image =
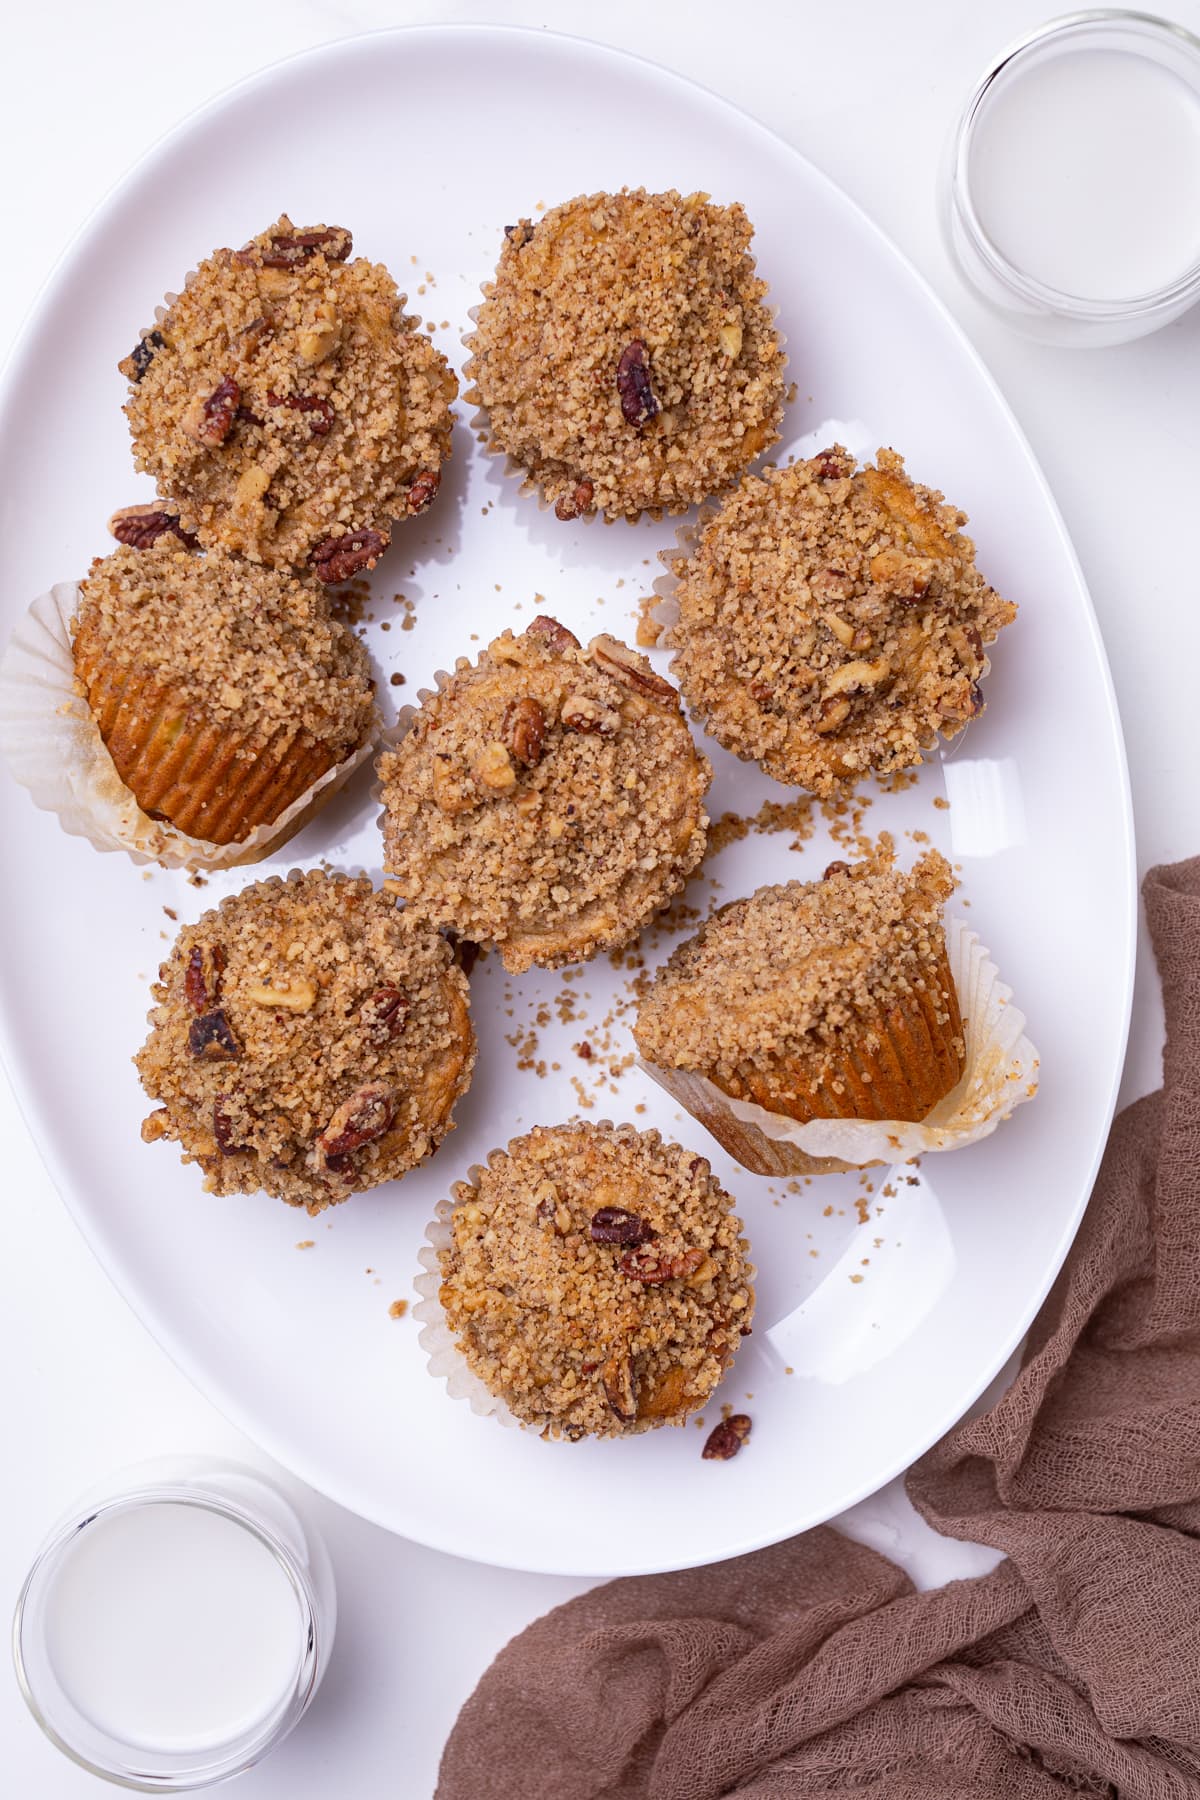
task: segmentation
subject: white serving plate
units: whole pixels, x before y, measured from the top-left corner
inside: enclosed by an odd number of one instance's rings
[[[1103,650],[1080,572],[1044,478],[983,364],[913,270],[841,193],[785,144],[728,104],[649,64],[572,39],[485,26],[383,32],[305,54],[237,87],[174,131],[110,196],[55,270],[11,363],[2,401],[5,632],[30,599],[107,549],[103,522],[115,506],[151,496],[131,469],[117,364],[160,299],[214,244],[239,243],[279,214],[349,224],[359,252],[387,262],[452,359],[507,222],[578,192],[631,184],[704,190],[747,205],[798,385],[779,453],[818,446],[842,419],[857,448],[889,442],[971,514],[982,568],[1022,613],[995,653],[986,716],[906,793],[874,797],[867,829],[930,835],[960,866],[968,916],[1012,985],[1043,1058],[1041,1094],[982,1145],[925,1161],[919,1182],[883,1199],[848,1176],[792,1192],[739,1170],[635,1068],[597,1095],[592,1117],[630,1118],[704,1150],[737,1198],[759,1270],[758,1324],[718,1398],[754,1416],[752,1445],[732,1464],[702,1463],[695,1426],[617,1442],[552,1445],[476,1417],[427,1374],[412,1316],[393,1321],[388,1303],[409,1298],[425,1224],[454,1177],[518,1130],[570,1116],[598,1069],[577,1056],[628,980],[604,959],[570,982],[590,1020],[540,1029],[539,1056],[563,1066],[539,1079],[507,1041],[564,988],[561,974],[509,981],[489,958],[473,978],[480,1064],[454,1133],[431,1165],[314,1221],[264,1196],[213,1199],[167,1147],[139,1143],[144,1104],[130,1059],[143,1036],[148,982],[173,930],[249,876],[215,876],[204,890],[69,838],[5,776],[0,781],[0,1026],[6,1063],[53,1178],[100,1259],[158,1340],[226,1413],[304,1479],[384,1526],[444,1550],[533,1571],[609,1575],[715,1561],[782,1538],[832,1516],[898,1473],[961,1415],[1018,1344],[1076,1232],[1106,1135],[1123,1054],[1132,980],[1135,864],[1122,740]],[[550,609],[580,633],[627,633],[672,525],[563,526],[505,477],[463,424],[438,505],[402,530],[376,576],[371,644],[384,674],[404,670],[403,699],[499,630]],[[712,860],[687,897],[701,909],[772,879],[818,874],[831,853],[823,829],[797,854],[786,836],[750,836]],[[367,771],[263,873],[318,861],[382,873]],[[749,812],[788,793],[708,743],[716,774],[709,810]],[[396,591],[415,602],[415,629],[402,633]]]

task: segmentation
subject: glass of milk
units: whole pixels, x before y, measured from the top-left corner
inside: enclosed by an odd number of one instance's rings
[[[304,1714],[325,1671],[334,1636],[336,1604],[331,1566],[320,1538],[281,1490],[251,1469],[209,1458],[175,1458],[131,1469],[82,1501],[44,1542],[17,1601],[13,1642],[18,1680],[33,1714],[52,1741],[83,1767],[122,1786],[169,1794],[206,1786],[245,1770],[282,1739]]]
[[[1133,11],[1096,9],[1053,20],[1008,50],[977,86],[952,138],[942,181],[942,216],[952,253],[969,284],[1009,322],[1040,341],[1076,346],[1108,345],[1147,334],[1176,318],[1200,296],[1200,41],[1179,24]]]

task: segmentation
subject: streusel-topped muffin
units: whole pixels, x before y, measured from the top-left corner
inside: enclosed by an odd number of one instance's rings
[[[741,205],[715,205],[704,195],[625,190],[580,197],[507,229],[495,278],[484,290],[465,374],[487,416],[492,445],[528,471],[563,520],[598,510],[609,518],[635,518],[644,510],[678,512],[728,486],[779,434],[785,360],[749,247],[753,229]]]
[[[935,491],[911,482],[898,455],[882,448],[875,464],[858,469],[852,456],[838,445],[812,459],[746,479],[701,527],[693,551],[670,559],[679,614],[663,641],[677,649],[672,666],[689,705],[722,745],[781,780],[828,795],[871,775],[915,766],[940,735],[949,739],[984,708],[980,682],[990,666],[985,648],[1016,615],[1016,607],[993,591],[975,565],[973,543],[959,530],[967,518]]]
[[[956,884],[943,856],[929,850],[909,873],[877,863],[832,864],[821,881],[767,887],[721,908],[663,965],[642,1002],[633,1034],[644,1059],[668,1078],[677,1070],[705,1076],[723,1092],[800,1121],[825,1118],[919,1121],[956,1086],[964,1067],[965,1051],[958,998],[948,963],[941,909]]]
[[[145,1140],[176,1139],[186,1161],[199,1162],[209,1190],[221,1194],[262,1190],[314,1213],[356,1192],[401,1175],[432,1153],[452,1126],[451,1109],[469,1085],[476,1052],[465,979],[441,936],[401,910],[366,880],[311,871],[284,882],[277,878],[250,885],[181,930],[155,985],[150,1035],[135,1060],[147,1095],[161,1104],[142,1126]]]
[[[424,510],[435,496],[450,445],[456,378],[444,358],[404,312],[404,299],[385,267],[351,255],[351,235],[339,226],[297,229],[285,215],[241,250],[219,249],[201,265],[120,366],[131,384],[127,412],[136,462],[206,545],[219,545],[274,566],[310,567],[322,581],[338,582],[371,567],[386,548],[394,522]]]
[[[141,550],[125,543],[93,565],[82,584],[72,630],[75,671],[117,773],[145,812],[196,838],[223,845],[239,842],[259,826],[271,824],[323,776],[350,757],[373,734],[377,721],[368,656],[354,632],[330,616],[326,595],[314,581],[271,569],[219,550],[193,555],[168,528]],[[131,509],[122,519],[150,530],[144,510]]]
[[[442,1309],[468,1366],[520,1421],[549,1437],[618,1436],[685,1421],[719,1384],[753,1318],[754,1294],[739,1221],[705,1158],[631,1126],[579,1124],[537,1128],[494,1153],[471,1180],[457,1184],[448,1247],[440,1252]]]
[[[675,690],[640,653],[605,635],[585,647],[560,623],[543,615],[518,637],[506,631],[472,664],[460,658],[455,674],[424,700],[406,735],[379,759],[384,805],[384,867],[412,912],[473,942],[497,945],[509,971],[574,962],[629,941],[682,886],[704,853],[707,821],[702,804],[711,776],[708,762],[695,748]]]

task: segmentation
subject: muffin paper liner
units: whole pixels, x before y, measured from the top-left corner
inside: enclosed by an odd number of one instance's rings
[[[155,860],[165,867],[219,869],[261,860],[293,836],[375,750],[375,729],[351,756],[321,777],[272,823],[258,827],[241,841],[220,845],[188,836],[168,823],[148,817],[118,775],[83,695],[77,691],[70,627],[80,596],[77,582],[60,583],[36,600],[18,622],[0,663],[0,752],[16,780],[29,790],[37,806],[57,814],[65,832],[86,838],[101,851],[124,850],[138,863]]]
[[[452,1243],[450,1221],[458,1201],[439,1201],[418,1254],[421,1270],[412,1283],[422,1299],[413,1307],[413,1317],[422,1323],[417,1339],[427,1359],[430,1376],[445,1382],[450,1397],[465,1400],[479,1417],[491,1417],[505,1427],[522,1425],[503,1400],[491,1392],[483,1381],[470,1367],[448,1322],[438,1296],[442,1280],[438,1254]],[[477,1163],[469,1168],[461,1185],[476,1189],[485,1168]],[[654,1429],[664,1425],[685,1423],[692,1413],[679,1420],[645,1421],[640,1430]],[[744,1266],[754,1302],[756,1267],[748,1258]],[[736,1353],[721,1379],[726,1380],[736,1365]],[[641,1131],[639,1135],[664,1140],[658,1131]],[[601,1129],[613,1129],[613,1121],[605,1119],[596,1122]],[[619,1436],[639,1435],[635,1432],[612,1434]],[[755,1316],[753,1304],[748,1318]],[[495,1149],[490,1156],[503,1153]]]
[[[486,454],[502,461],[504,476],[519,482],[518,493],[535,497],[539,511],[553,512],[553,504],[545,494],[537,477],[493,439],[489,412],[483,403],[475,382],[476,360],[474,353],[475,337],[473,332],[464,332],[459,339],[468,354],[461,372],[463,384],[461,398],[477,408],[468,421],[472,434],[486,433],[485,442],[480,446]],[[642,507],[637,513],[612,516],[596,509],[560,524],[590,524],[599,519],[609,526],[621,521],[633,525],[646,516],[656,521],[690,511],[689,505],[674,506]],[[780,436],[730,480],[723,493],[731,492],[741,478],[760,464],[763,457],[769,460],[782,441],[782,423],[786,413],[788,385],[784,382],[781,416],[776,422]],[[763,300],[773,325],[779,346],[781,374],[788,367],[787,338],[778,325],[779,306],[769,305],[769,289]],[[478,304],[467,309],[467,316],[476,326],[481,308]],[[715,504],[715,498],[702,503],[705,508]]]
[[[959,1000],[965,1035],[966,1066],[958,1085],[920,1122],[822,1119],[802,1123],[752,1102],[729,1097],[704,1075],[640,1062],[645,1071],[714,1135],[730,1155],[753,1172],[774,1177],[826,1173],[899,1162],[930,1152],[959,1148],[989,1135],[1018,1105],[1036,1094],[1040,1058],[1025,1033],[1026,1021],[982,943],[962,919],[949,919],[946,925],[947,955]]]

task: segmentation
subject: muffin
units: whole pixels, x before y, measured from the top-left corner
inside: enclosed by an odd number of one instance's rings
[[[683,1421],[708,1399],[732,1362],[741,1335],[749,1333],[755,1301],[739,1220],[704,1158],[633,1127],[582,1123],[536,1128],[499,1151],[457,1186],[438,1258],[443,1318],[471,1372],[513,1417],[547,1437],[624,1436]]]
[[[669,560],[678,615],[663,641],[677,650],[671,667],[693,712],[722,745],[780,780],[829,796],[867,776],[909,768],[941,737],[951,738],[984,708],[980,682],[990,666],[984,650],[1017,612],[988,585],[975,565],[973,543],[959,531],[967,516],[907,477],[901,457],[881,448],[875,466],[858,467],[848,452],[837,446],[809,460],[747,479],[696,532],[691,550]]]
[[[767,887],[721,908],[662,966],[641,1003],[633,1034],[649,1070],[694,1110],[699,1089],[687,1078],[700,1077],[716,1091],[716,1105],[702,1105],[698,1115],[731,1153],[743,1161],[746,1144],[734,1115],[718,1103],[722,1094],[791,1120],[921,1121],[956,1088],[966,1065],[964,1030],[940,912],[955,883],[943,856],[929,850],[908,874],[880,862],[832,863],[821,881]]]
[[[94,564],[81,586],[71,630],[75,676],[117,773],[144,813],[214,846],[239,843],[260,827],[272,825],[322,778],[354,755],[373,735],[377,717],[366,650],[348,627],[331,618],[325,594],[315,582],[268,569],[218,549],[196,556],[167,528],[142,550],[127,542]]]
[[[204,1170],[206,1189],[217,1194],[266,1192],[315,1213],[355,1192],[402,1175],[433,1152],[452,1126],[451,1109],[469,1085],[476,1052],[465,980],[444,940],[371,887],[369,880],[311,871],[282,882],[277,878],[250,885],[182,929],[153,989],[150,1036],[135,1059],[144,1090],[159,1106],[141,1127],[144,1140],[173,1139]]]
[[[479,944],[496,944],[509,971],[574,962],[627,942],[679,891],[704,854],[707,820],[702,805],[712,770],[695,748],[674,687],[654,672],[646,658],[610,636],[596,637],[585,651],[567,628],[543,615],[518,637],[506,630],[472,665],[464,659],[421,704],[403,738],[380,758],[385,864],[391,886],[417,915]]]
[[[309,567],[325,582],[340,582],[372,566],[387,547],[393,522],[423,511],[435,497],[450,446],[456,376],[428,338],[419,333],[385,267],[351,255],[351,233],[335,226],[296,230],[286,215],[238,252],[222,248],[204,261],[119,368],[130,383],[127,411],[136,462],[206,546],[220,546],[275,567]]]
[[[485,286],[464,374],[474,385],[467,395],[486,410],[491,449],[506,453],[539,486],[561,520],[597,511],[610,518],[681,511],[726,487],[779,436],[785,359],[749,249],[752,227],[741,205],[716,206],[706,196],[626,190],[571,199],[537,220],[507,227],[495,280]]]

